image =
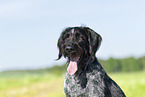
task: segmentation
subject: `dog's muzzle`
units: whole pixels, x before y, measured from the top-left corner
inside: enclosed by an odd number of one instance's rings
[[[74,47],[72,46],[67,46],[65,49],[65,51],[68,53],[72,53],[70,52],[74,51]]]
[[[68,56],[70,60],[68,66],[67,70],[70,75],[76,74],[75,73],[78,69],[77,63],[79,59],[78,53],[77,52],[73,45],[69,46],[71,45],[69,45],[65,47],[65,51],[67,54],[67,58]]]

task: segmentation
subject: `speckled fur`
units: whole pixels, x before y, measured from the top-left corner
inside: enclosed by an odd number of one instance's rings
[[[123,92],[120,88],[106,73],[100,64],[97,60],[96,58],[94,61],[95,62],[88,62],[88,64],[86,68],[86,70],[82,70],[76,73],[75,75],[71,76],[67,73],[66,75],[64,91],[65,91],[66,97],[125,97],[124,93]]]

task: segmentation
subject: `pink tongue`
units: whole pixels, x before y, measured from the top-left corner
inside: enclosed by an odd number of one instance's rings
[[[70,61],[69,65],[67,69],[68,73],[71,75],[72,75],[78,70],[77,66],[77,62],[73,61]]]

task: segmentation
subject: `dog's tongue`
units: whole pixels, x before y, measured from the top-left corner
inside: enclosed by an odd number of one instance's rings
[[[77,65],[77,61],[70,61],[69,65],[67,69],[67,70],[70,75],[72,75],[78,70]]]

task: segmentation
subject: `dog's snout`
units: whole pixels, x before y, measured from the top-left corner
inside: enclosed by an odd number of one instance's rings
[[[73,47],[69,46],[68,46],[64,49],[68,52],[69,52],[73,51]]]

